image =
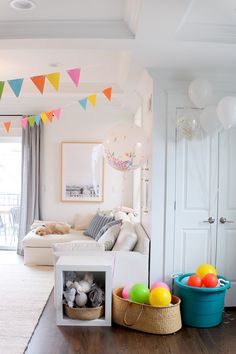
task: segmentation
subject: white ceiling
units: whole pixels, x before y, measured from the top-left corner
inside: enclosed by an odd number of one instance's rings
[[[32,0],[37,6],[29,11],[16,11],[9,6],[10,0],[1,0],[1,4],[0,21],[10,21],[49,20],[112,20],[123,20],[124,15],[126,0],[99,0],[95,2],[91,0]]]
[[[9,0],[0,0],[0,38],[5,38],[0,41],[0,80],[24,77],[56,71],[64,73],[66,69],[81,66],[81,80],[80,91],[98,90],[105,85],[112,84],[117,93],[122,92],[136,80],[142,67],[152,67],[164,70],[189,71],[224,72],[232,74],[236,68],[236,13],[233,0],[99,0],[49,0],[33,0],[38,5],[35,9],[26,13],[12,10],[9,6]],[[65,92],[73,94],[67,76],[63,74],[62,79]],[[25,94],[33,92],[29,82],[24,86]],[[51,38],[54,32],[67,34],[61,38]],[[44,30],[42,38],[36,39],[39,26]],[[18,30],[21,34],[27,29],[24,39],[16,39]],[[50,63],[61,63],[58,68],[51,67]],[[74,26],[82,26],[79,35]],[[52,93],[51,89],[47,86],[47,92]],[[70,36],[71,29],[75,33]]]

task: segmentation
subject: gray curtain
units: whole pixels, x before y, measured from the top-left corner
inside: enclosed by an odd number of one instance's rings
[[[40,193],[41,189],[40,182],[40,175],[42,154],[43,140],[43,126],[34,126],[34,128],[27,126],[22,132],[22,152],[21,197],[20,219],[18,240],[17,251],[18,254],[22,254],[22,247],[21,242],[23,238],[29,231],[32,223],[34,219],[40,219],[41,215],[40,204]]]

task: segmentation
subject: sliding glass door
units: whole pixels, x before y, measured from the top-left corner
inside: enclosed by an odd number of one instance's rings
[[[21,189],[21,150],[22,146],[20,137],[0,137],[0,249],[16,249],[19,224]]]

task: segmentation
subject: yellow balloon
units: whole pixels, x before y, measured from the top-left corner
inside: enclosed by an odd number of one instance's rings
[[[216,275],[217,275],[216,269],[210,264],[203,264],[201,265],[197,268],[196,273],[201,279],[204,278],[205,275],[209,273]]]
[[[171,294],[169,290],[165,288],[161,288],[161,287],[159,288],[154,288],[150,293],[149,297],[149,301],[150,305],[160,307],[169,305],[171,301]]]

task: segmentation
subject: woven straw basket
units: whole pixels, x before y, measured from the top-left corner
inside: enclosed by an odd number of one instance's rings
[[[94,308],[71,308],[64,304],[64,311],[67,316],[72,319],[81,320],[93,320],[102,317],[104,314],[104,306],[102,306]]]
[[[155,307],[150,305],[140,304],[135,302],[131,302],[122,298],[121,296],[123,288],[118,288],[113,290],[113,321],[118,324],[136,330],[154,334],[169,334],[174,333],[181,329],[182,326],[180,310],[180,300],[177,296],[172,296],[172,302],[173,306],[163,307]]]

